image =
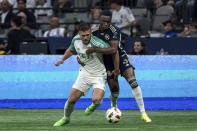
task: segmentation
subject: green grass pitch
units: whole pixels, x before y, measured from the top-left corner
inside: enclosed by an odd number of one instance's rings
[[[71,119],[71,123],[62,127],[53,127],[54,122],[55,122],[61,118],[63,114],[63,109],[0,109],[0,131],[197,131],[197,111],[147,111],[153,122],[149,124],[144,123],[140,118],[139,111],[133,110],[121,110],[123,115],[119,123],[115,124],[108,123],[105,118],[105,114],[106,110],[97,110],[90,116],[84,116],[84,110],[75,110],[72,115]]]

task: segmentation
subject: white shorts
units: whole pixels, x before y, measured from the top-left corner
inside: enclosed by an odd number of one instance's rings
[[[74,88],[78,90],[79,90],[84,93],[84,97],[88,92],[89,90],[93,85],[93,88],[97,88],[102,89],[105,93],[106,87],[106,80],[107,76],[93,76],[88,73],[88,72],[83,69],[80,69],[78,77],[72,88]]]

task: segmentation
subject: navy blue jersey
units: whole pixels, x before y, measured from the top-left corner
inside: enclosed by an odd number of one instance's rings
[[[116,26],[112,24],[111,24],[109,28],[104,31],[106,32],[102,33],[100,32],[99,28],[96,28],[94,31],[93,29],[93,33],[92,31],[93,35],[103,40],[108,43],[113,40],[117,40],[120,41],[120,29]]]
[[[122,49],[121,42],[120,43],[121,39],[120,29],[116,26],[112,24],[111,24],[109,28],[104,31],[106,32],[100,32],[99,28],[97,28],[94,30],[93,30],[92,34],[97,37],[110,44],[110,41],[116,40],[119,41],[119,45],[118,49],[119,53],[120,69],[121,74],[123,74],[123,72],[127,69],[131,67],[133,67],[130,62],[127,54],[123,48]],[[108,79],[111,79],[112,77],[111,73],[114,69],[114,65],[112,55],[103,55],[104,61],[105,66],[107,71],[108,77]]]

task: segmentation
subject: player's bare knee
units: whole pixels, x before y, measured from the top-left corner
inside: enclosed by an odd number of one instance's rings
[[[130,78],[135,79],[135,75],[134,70],[133,68],[131,68],[127,69],[123,74],[123,76],[128,82],[128,79],[132,79]]]

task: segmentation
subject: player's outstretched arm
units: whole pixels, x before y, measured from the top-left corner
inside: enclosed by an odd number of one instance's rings
[[[118,40],[112,40],[109,42],[111,47],[116,47],[116,51],[113,55],[113,57],[114,69],[112,73],[114,74],[114,79],[117,79],[120,72],[119,67],[119,54],[118,50],[119,42]]]
[[[131,22],[128,24],[124,26],[120,27],[121,30],[127,28],[129,28],[136,25],[136,22],[134,21],[132,22]]]
[[[120,74],[119,65],[119,55],[118,51],[114,54],[113,55],[114,69],[112,72],[113,75],[114,73],[114,80],[118,79],[118,75]]]
[[[64,61],[76,53],[70,51],[70,49],[67,49],[65,52],[63,57],[61,58],[63,59],[58,60],[55,64],[55,66],[59,66],[59,65],[64,63]]]
[[[110,41],[110,47],[106,48],[97,48],[87,47],[86,53],[89,54],[94,52],[98,53],[109,54],[115,54],[117,52],[118,48],[118,43],[119,45],[118,41],[114,40],[115,41]]]

